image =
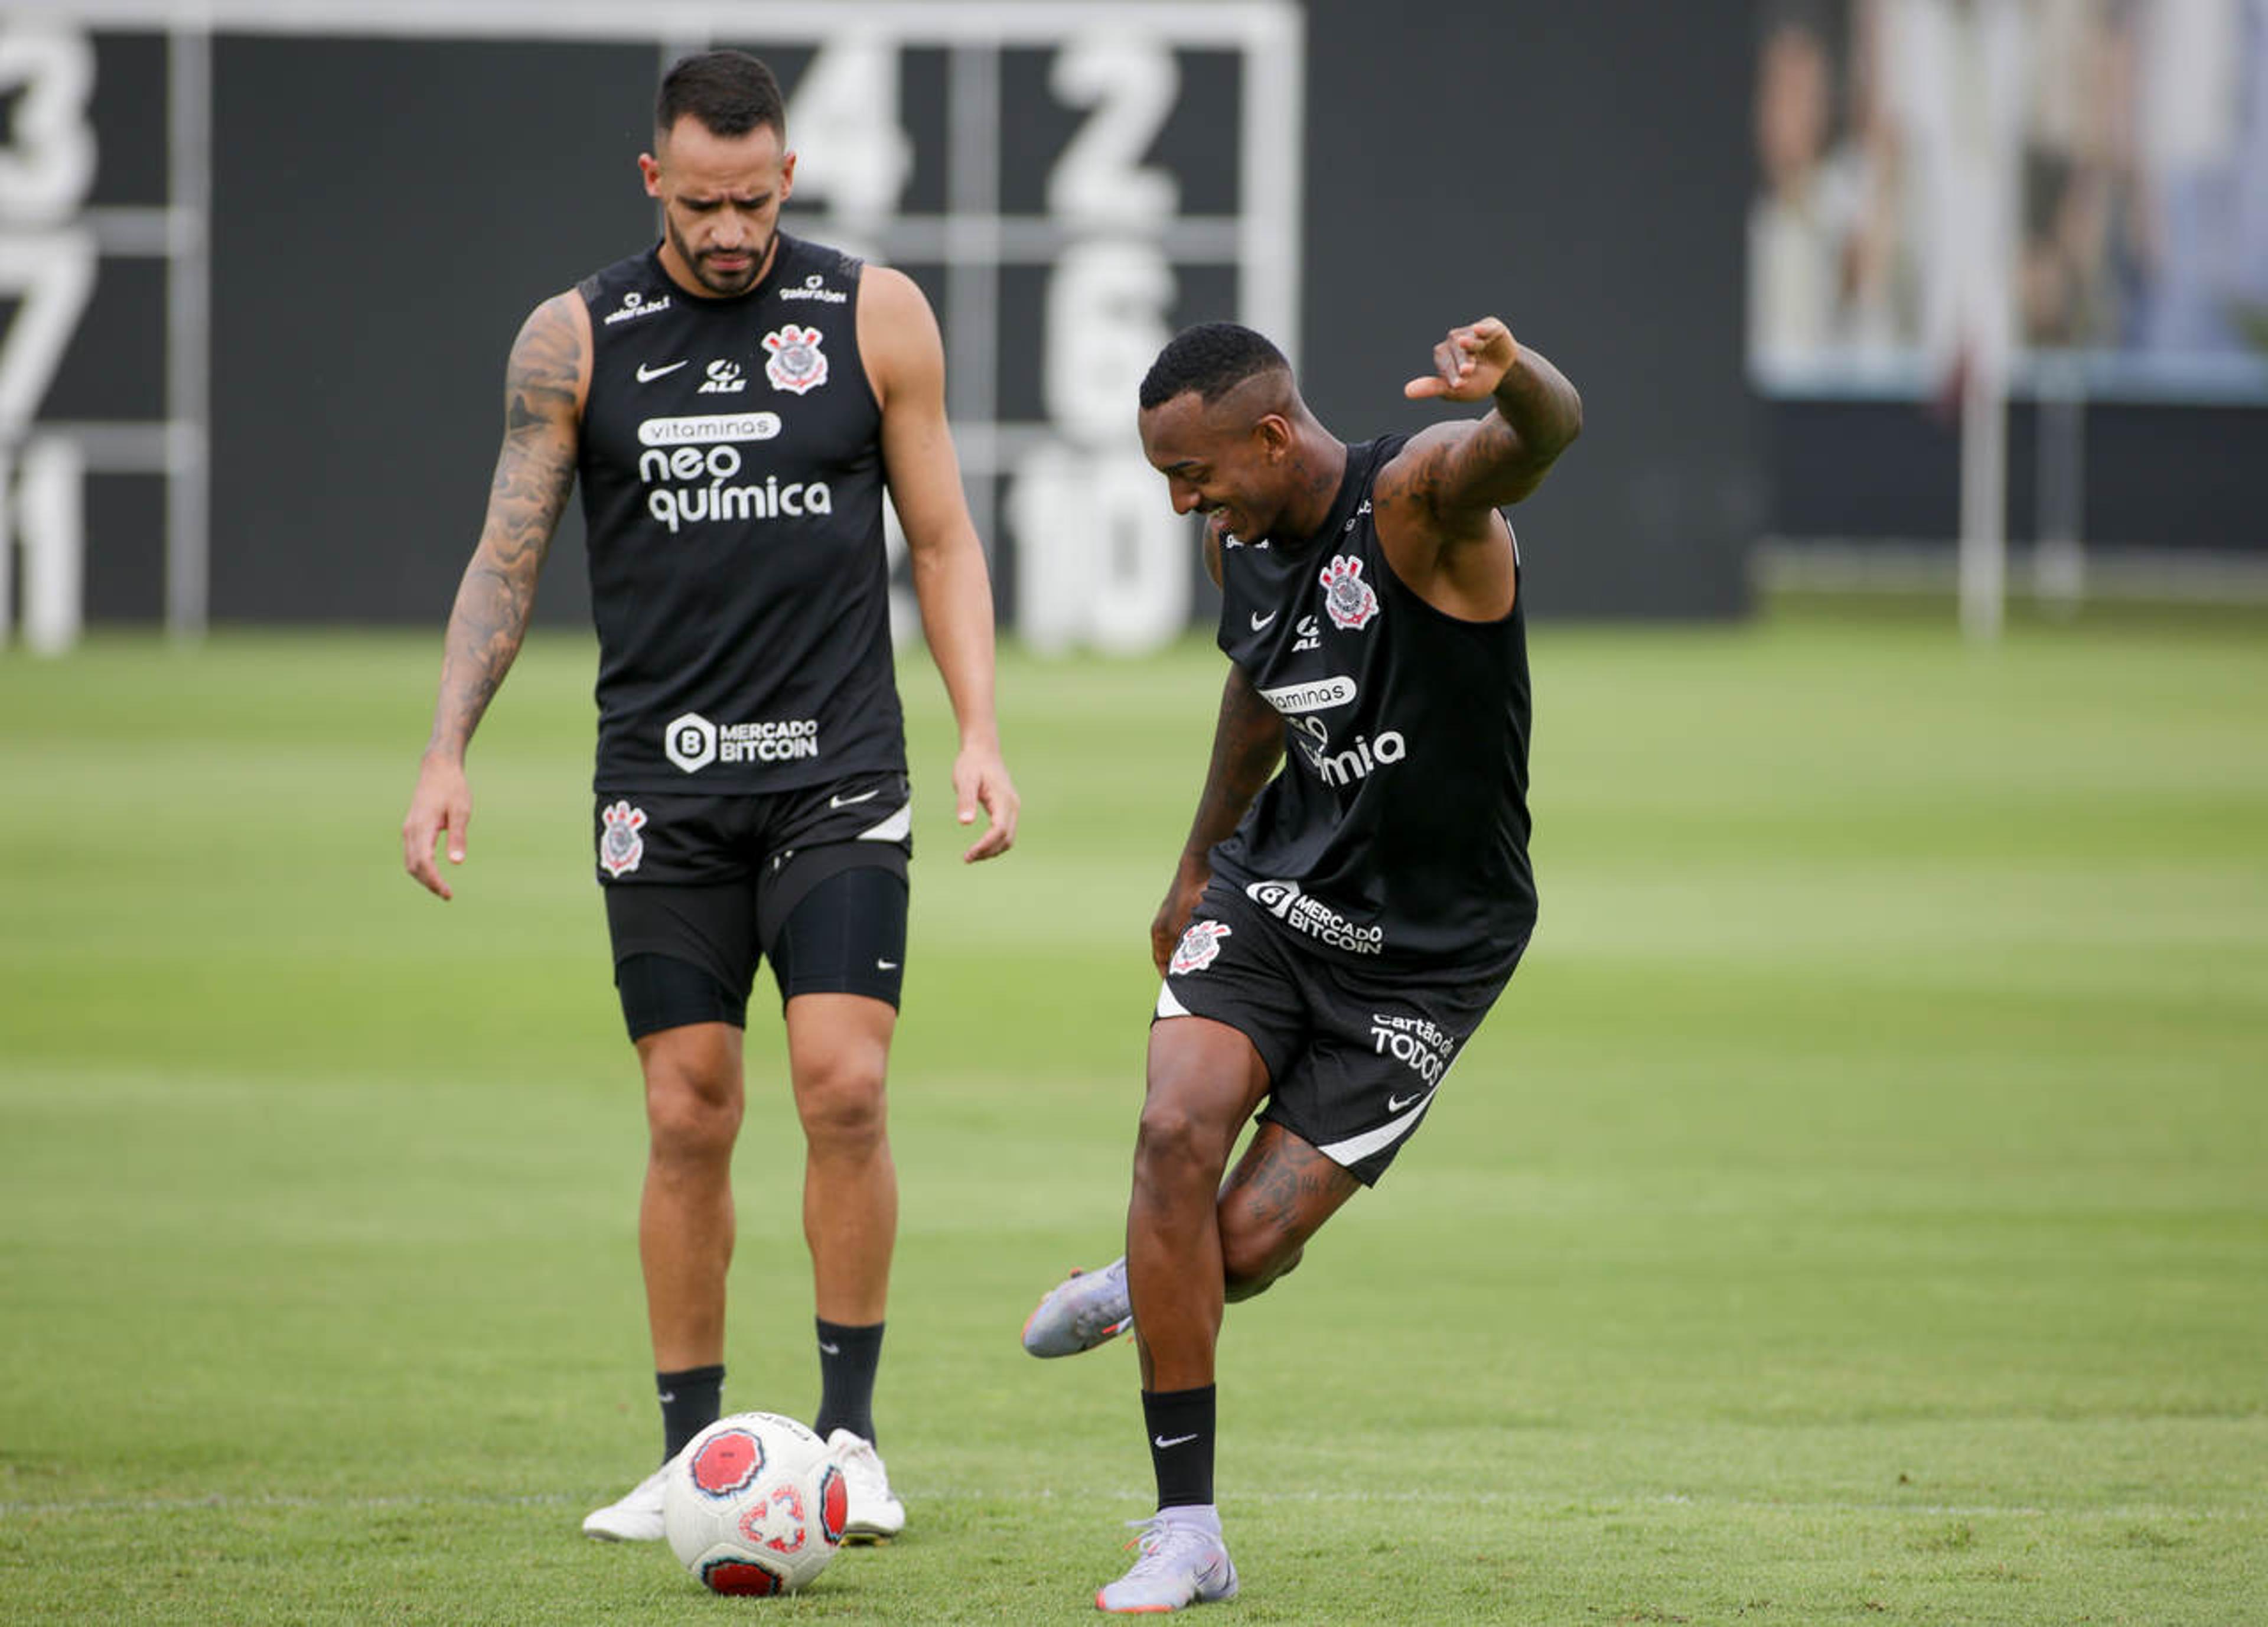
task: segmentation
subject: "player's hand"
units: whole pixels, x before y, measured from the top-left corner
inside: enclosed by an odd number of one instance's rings
[[[462,864],[467,855],[467,836],[471,813],[471,796],[461,761],[428,756],[422,762],[417,783],[402,828],[404,865],[409,876],[445,901],[453,898],[453,891],[436,864],[436,843],[446,835],[447,855],[452,864]]]
[[[1185,863],[1179,870],[1150,927],[1154,965],[1160,978],[1167,976],[1171,958],[1209,881],[1210,866],[1201,863],[1192,866]]]
[[[1520,348],[1504,322],[1489,315],[1466,326],[1453,328],[1433,351],[1434,373],[1406,382],[1403,394],[1410,399],[1440,399],[1464,402],[1486,400],[1520,357]]]
[[[973,825],[980,805],[988,817],[989,827],[963,854],[964,862],[977,862],[1005,853],[1014,841],[1020,801],[997,746],[965,746],[956,758],[953,776],[956,796],[958,822],[964,826]]]

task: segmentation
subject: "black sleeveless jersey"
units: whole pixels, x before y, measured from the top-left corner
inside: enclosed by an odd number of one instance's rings
[[[855,324],[860,261],[780,233],[772,268],[747,294],[725,300],[694,296],[673,282],[652,249],[599,271],[578,285],[590,314],[594,353],[578,452],[593,614],[599,637],[597,790],[749,794],[805,787],[870,771],[903,771],[905,750],[888,627],[879,407],[863,366]]]
[[[1528,859],[1528,759],[1531,706],[1521,604],[1494,623],[1463,622],[1435,609],[1395,575],[1375,532],[1369,499],[1375,477],[1408,438],[1392,435],[1349,447],[1343,482],[1322,531],[1307,540],[1223,543],[1221,647],[1285,719],[1287,758],[1233,834],[1212,849],[1213,871],[1268,911],[1295,940],[1336,957],[1392,968],[1483,965],[1511,956],[1531,932],[1538,905]]]

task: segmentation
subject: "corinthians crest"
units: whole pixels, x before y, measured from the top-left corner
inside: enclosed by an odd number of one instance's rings
[[[1362,579],[1362,561],[1358,558],[1335,555],[1318,577],[1324,592],[1325,608],[1334,625],[1342,630],[1359,630],[1380,611],[1380,603],[1372,587]]]
[[[1187,928],[1170,960],[1168,975],[1180,975],[1202,970],[1211,964],[1220,952],[1220,941],[1232,934],[1230,928],[1219,921],[1197,921]]]
[[[644,844],[639,832],[649,819],[644,811],[623,801],[617,801],[602,810],[603,829],[599,844],[599,863],[613,878],[637,869],[643,858]]]
[[[828,360],[821,348],[822,336],[819,329],[790,323],[764,336],[761,344],[769,356],[765,373],[775,388],[801,396],[828,381]]]

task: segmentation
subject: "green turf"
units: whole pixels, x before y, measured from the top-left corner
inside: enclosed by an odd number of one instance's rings
[[[2268,638],[2249,623],[2018,629],[1998,651],[1968,651],[1939,625],[1807,619],[1718,632],[1553,630],[1537,638],[1536,853],[1546,915],[1528,962],[1393,1177],[1334,1223],[1296,1278],[1232,1314],[1223,1351],[1221,1492],[1246,1589],[1225,1622],[2256,1623],[2268,1619]],[[231,634],[193,655],[115,639],[52,664],[0,655],[0,1619],[162,1622],[1080,1621],[1148,1486],[1129,1349],[1041,1366],[1014,1343],[1032,1297],[1066,1267],[1106,1257],[1120,1226],[1151,978],[1145,931],[1193,802],[1220,670],[1202,648],[1123,665],[1005,663],[1003,712],[1027,825],[1009,861],[965,871],[942,795],[943,710],[926,666],[908,665],[920,794],[915,935],[893,1102],[905,1209],[880,1421],[912,1528],[892,1549],[848,1554],[806,1596],[766,1606],[706,1600],[659,1551],[588,1544],[575,1521],[644,1469],[656,1442],[631,1229],[642,1133],[589,871],[587,641],[538,636],[475,749],[473,858],[445,907],[400,875],[397,828],[430,705],[438,640]],[[806,1413],[816,1400],[792,1132],[772,1025],[756,1026],[727,1401]]]

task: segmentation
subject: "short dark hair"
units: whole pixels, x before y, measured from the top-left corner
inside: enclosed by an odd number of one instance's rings
[[[713,50],[681,58],[665,74],[658,93],[655,116],[658,131],[666,137],[681,117],[691,115],[712,134],[735,138],[765,124],[784,137],[784,102],[777,79],[762,60],[737,50]]]
[[[1290,372],[1290,363],[1276,345],[1254,329],[1232,322],[1208,322],[1183,329],[1161,350],[1140,384],[1138,400],[1143,410],[1155,408],[1187,391],[1195,391],[1207,406],[1245,381],[1273,371]]]

